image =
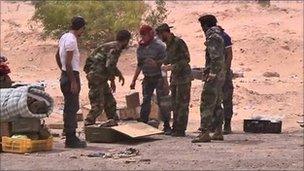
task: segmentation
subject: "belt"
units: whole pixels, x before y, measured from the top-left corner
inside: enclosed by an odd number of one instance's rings
[[[79,72],[77,71],[73,71],[74,74],[79,75]],[[66,71],[62,71],[63,74],[67,74],[67,72]]]

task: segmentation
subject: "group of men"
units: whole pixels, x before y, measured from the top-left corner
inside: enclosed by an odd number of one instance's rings
[[[171,109],[160,106],[160,112],[164,125],[164,134],[174,136],[186,136],[185,132],[187,128],[191,87],[191,83],[193,79],[190,63],[190,54],[187,46],[184,40],[174,35],[171,31],[171,27],[164,23],[159,26],[155,29],[147,25],[142,25],[139,31],[141,39],[138,44],[137,53],[137,66],[129,89],[135,89],[137,78],[142,71],[144,77],[142,84],[143,99],[141,107],[139,122],[148,123],[151,109],[151,101],[153,93],[156,90],[157,101],[160,103],[163,97],[167,96],[171,93],[171,97],[173,116],[173,122],[172,126],[170,125],[171,113]],[[191,142],[209,142],[212,140],[223,140],[222,123],[225,115],[224,133],[231,134],[232,100],[233,89],[232,80],[231,62],[232,58],[231,39],[217,23],[215,16],[211,15],[205,15],[198,18],[206,37],[206,60],[203,75],[204,86],[202,91],[200,108],[201,116],[200,134]],[[91,106],[91,110],[85,120],[85,126],[94,124],[97,117],[105,111],[108,119],[112,119],[116,121],[119,119],[116,112],[116,102],[112,93],[116,91],[115,78],[117,77],[123,86],[125,81],[122,72],[117,68],[117,64],[122,51],[127,47],[131,38],[131,33],[126,30],[120,30],[116,36],[116,41],[106,43],[96,48],[89,56],[86,60],[84,71],[88,80],[89,92],[89,98]],[[62,72],[60,81],[61,85],[61,90],[64,96],[64,131],[66,135],[65,147],[76,148],[82,148],[86,146],[86,143],[78,138],[75,133],[77,127],[76,114],[79,108],[80,78],[79,80],[80,62],[77,40],[84,31],[86,24],[84,18],[79,17],[73,17],[70,32],[66,33],[60,38],[58,50],[56,56],[57,63]],[[171,71],[170,84],[168,83],[166,73],[167,71]],[[208,133],[214,131],[213,137]]]

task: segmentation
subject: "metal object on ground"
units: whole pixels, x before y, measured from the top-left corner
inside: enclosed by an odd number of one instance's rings
[[[257,133],[281,133],[282,129],[282,121],[272,122],[269,120],[264,120],[250,119],[246,119],[244,120],[244,124],[243,126],[244,132]]]

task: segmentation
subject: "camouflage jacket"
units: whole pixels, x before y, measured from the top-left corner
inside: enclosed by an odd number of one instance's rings
[[[218,75],[216,76],[221,76],[226,73],[225,58],[225,47],[224,40],[221,35],[221,30],[219,27],[215,26],[206,31],[206,42],[204,43],[206,47],[206,54],[205,59],[206,57],[205,69],[208,73]]]
[[[166,56],[163,63],[166,64],[164,65],[170,64],[172,65],[171,78],[170,77],[171,83],[172,85],[188,83],[192,81],[193,77],[191,72],[191,68],[189,64],[190,62],[190,54],[188,48],[186,44],[183,40],[178,37],[177,37],[172,34],[171,38],[166,42],[166,47],[167,45],[166,52]]]
[[[114,80],[115,76],[117,76],[122,75],[120,71],[117,67],[117,63],[123,49],[119,48],[118,44],[115,40],[114,42],[111,42],[103,44],[94,50],[89,56],[86,60],[85,67],[84,65],[84,70],[87,75],[88,80],[89,79],[101,79],[106,81],[109,80]]]

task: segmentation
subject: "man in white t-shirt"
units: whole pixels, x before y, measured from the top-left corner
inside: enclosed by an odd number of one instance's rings
[[[64,131],[66,135],[65,148],[82,148],[86,147],[86,142],[79,139],[76,135],[77,121],[76,114],[79,109],[79,104],[80,82],[79,72],[80,64],[80,55],[78,47],[77,40],[83,33],[85,29],[85,21],[82,17],[78,16],[73,18],[71,24],[70,31],[62,35],[59,41],[59,45],[58,50],[56,54],[56,61],[61,71],[60,85],[64,98]]]

